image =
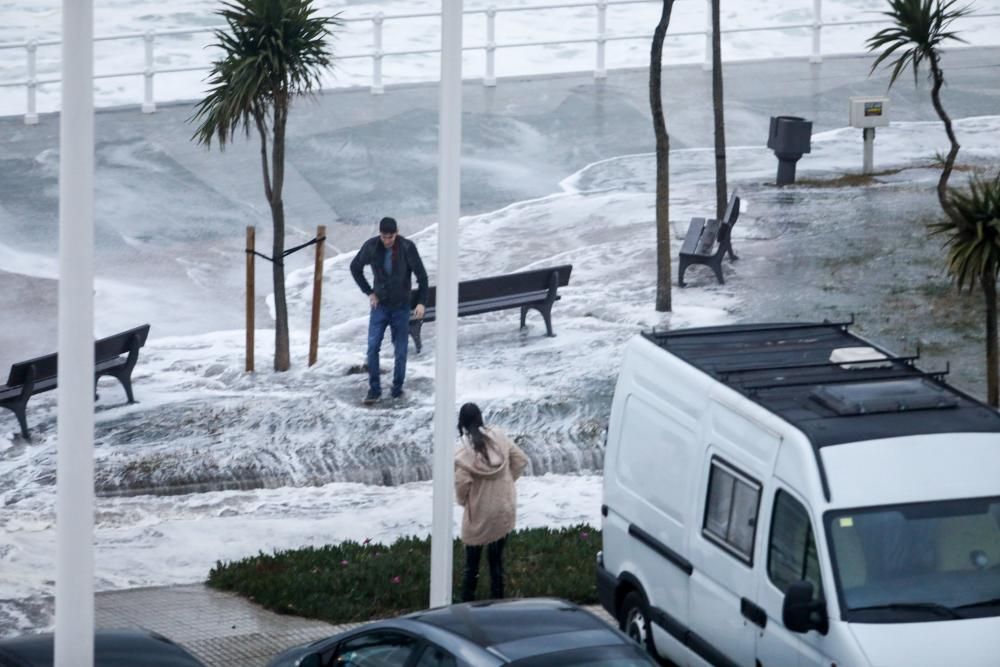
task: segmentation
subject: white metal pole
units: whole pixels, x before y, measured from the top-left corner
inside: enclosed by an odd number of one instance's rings
[[[496,87],[495,66],[495,53],[496,49],[495,34],[495,25],[496,9],[495,5],[490,5],[486,11],[486,26],[487,30],[485,51],[486,63],[486,69],[483,84],[486,87]]]
[[[27,54],[27,111],[24,118],[25,124],[32,125],[38,123],[38,116],[36,110],[37,68],[37,41],[33,39],[26,44]]]
[[[875,128],[863,128],[863,174],[870,175],[873,171],[873,147],[875,135]]]
[[[57,527],[57,555],[55,597],[55,667],[93,667],[94,604],[94,563],[93,540],[94,506],[93,432],[94,424],[93,236],[94,182],[93,47],[93,0],[62,0],[62,96],[60,116],[58,342],[58,440],[56,517]]]
[[[378,12],[372,17],[373,25],[373,76],[371,90],[371,94],[376,95],[380,95],[384,93],[384,89],[382,81],[383,38],[382,33],[382,28],[384,17],[383,12]]]
[[[712,5],[712,0],[706,0],[706,16],[705,39],[705,44],[703,66],[703,71],[709,71],[712,69],[713,51],[712,47],[713,27],[713,23],[712,18],[713,14]]]
[[[814,0],[813,5],[812,51],[809,59],[810,63],[818,63],[822,62],[821,44],[821,31],[823,26],[822,19],[822,0]]]
[[[456,379],[457,281],[458,223],[460,211],[460,183],[462,80],[462,0],[442,0],[442,33],[439,132],[439,179],[438,268],[435,306],[437,327],[435,370],[435,395],[430,606],[450,605],[452,592],[454,443],[456,438]]]
[[[155,32],[152,30],[148,30],[143,34],[145,63],[144,76],[144,100],[141,109],[143,113],[153,113],[156,109],[154,98],[154,46]]]
[[[607,0],[598,0],[597,7],[597,35],[596,64],[594,74],[594,79],[605,79],[607,75],[605,61],[605,53],[607,37],[606,32],[606,18]]]

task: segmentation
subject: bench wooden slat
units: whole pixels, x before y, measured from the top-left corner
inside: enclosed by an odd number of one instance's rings
[[[557,288],[568,284],[573,265],[557,266],[471,280],[458,283],[458,317],[512,308],[521,308],[521,323],[523,328],[527,308],[535,309],[542,313],[548,335],[553,335],[551,324],[551,306],[559,298]],[[410,319],[410,334],[414,339],[418,353],[421,349],[420,330],[422,323],[436,320],[436,288],[432,285],[428,290],[427,301],[423,320]],[[411,305],[416,306],[417,290],[411,292]]]
[[[732,260],[738,259],[732,249],[731,236],[732,228],[738,219],[740,210],[740,199],[734,192],[729,199],[722,221],[711,218],[692,218],[679,254],[678,282],[681,287],[685,286],[684,275],[687,268],[693,264],[705,264],[712,268],[719,283],[724,284],[721,265],[724,255],[728,253]]]
[[[54,389],[58,386],[58,353],[53,353],[13,364],[5,386],[0,387],[0,406],[14,411],[21,427],[22,435],[26,440],[30,439],[25,414],[27,400],[33,395]],[[131,373],[137,359],[139,350],[146,342],[150,325],[147,324],[95,341],[95,383],[101,376],[108,375],[115,377],[124,387],[129,404],[134,402],[131,384]]]
[[[546,301],[548,291],[538,291],[519,295],[507,296],[490,299],[483,299],[459,304],[458,311],[459,316],[478,314]],[[436,306],[425,309],[424,321],[433,321],[436,316]]]

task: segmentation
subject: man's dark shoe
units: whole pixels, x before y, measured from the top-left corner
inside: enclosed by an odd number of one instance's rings
[[[366,396],[363,400],[363,404],[369,405],[377,403],[381,399],[381,394],[373,391],[369,391]]]
[[[393,389],[391,392],[391,398],[395,399],[399,399],[403,396],[404,392],[402,389]]]

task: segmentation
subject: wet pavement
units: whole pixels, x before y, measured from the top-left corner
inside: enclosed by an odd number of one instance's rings
[[[921,347],[925,366],[936,369],[950,361],[956,384],[982,396],[982,299],[957,295],[943,271],[939,241],[927,239],[926,228],[938,209],[932,186],[901,176],[877,187],[842,190],[800,186],[779,189],[764,180],[734,183],[751,203],[752,224],[736,231],[737,262],[726,265],[727,285],[715,287],[709,271],[688,272],[688,282],[737,296],[741,304],[733,315],[742,320],[857,318],[856,331],[903,354]],[[98,264],[108,277],[157,281],[143,245],[177,246],[177,253],[190,253],[193,240],[208,257],[242,237],[243,224],[268,225],[260,189],[256,142],[238,142],[221,154],[191,145],[190,105],[173,105],[147,116],[128,108],[97,115],[99,195],[98,224],[113,247],[98,247]],[[292,113],[286,202],[293,243],[309,237],[315,224],[327,224],[333,249],[355,247],[383,214],[392,213],[410,230],[424,226],[436,216],[436,87],[417,85],[391,89],[377,98],[362,90],[324,94]],[[590,162],[652,150],[644,71],[610,72],[608,81],[594,82],[588,74],[503,81],[493,90],[471,81],[464,87],[463,214],[481,212],[557,191],[559,181]],[[337,631],[335,626],[267,613],[236,597],[195,585],[99,593],[97,623],[103,627],[141,626],[157,630],[187,646],[211,665],[261,665],[277,650]],[[867,77],[870,59],[830,58],[818,66],[797,59],[727,66],[726,117],[729,146],[764,144],[770,115],[789,114],[810,118],[816,133],[847,125],[847,97],[885,92],[886,76]],[[57,189],[51,154],[57,147],[58,118],[45,115],[37,127],[24,127],[18,118],[0,119],[5,151],[0,158],[0,239],[23,252],[49,253],[57,224]],[[20,326],[0,330],[0,365],[55,348],[55,282],[48,278],[29,278],[0,272],[0,312]],[[945,105],[954,118],[1000,113],[1000,49],[973,49],[947,53]],[[710,73],[695,66],[666,69],[663,83],[672,148],[711,146]],[[178,311],[161,324],[160,335],[240,326],[241,250],[232,270],[215,276],[225,299],[192,309],[183,271],[159,258],[177,292]],[[925,82],[903,77],[891,91],[893,120],[936,120]],[[116,225],[130,225],[128,248],[114,239]],[[181,214],[165,211],[176,197],[185,203]],[[712,201],[710,178],[705,176],[705,202]],[[110,313],[108,327],[119,327]]]
[[[277,614],[263,609],[233,594],[214,590],[204,585],[194,584],[185,586],[159,587],[100,593],[96,597],[96,626],[106,628],[143,628],[161,633],[184,646],[210,667],[263,667],[271,657],[282,650],[362,625],[357,623],[333,625],[318,621]],[[610,623],[614,621],[599,605],[586,607]]]
[[[270,218],[261,190],[258,143],[240,138],[221,152],[192,144],[191,103],[163,106],[147,116],[133,107],[97,113],[96,266],[105,300],[96,320],[99,336],[133,326],[128,302],[150,295],[163,305],[152,323],[157,337],[241,328],[243,321],[243,226],[256,223],[259,248],[269,248]],[[290,117],[285,200],[289,247],[313,237],[318,223],[328,226],[328,254],[355,248],[387,213],[400,220],[404,234],[423,228],[436,218],[437,87],[409,84],[374,97],[367,89],[328,92],[297,104]],[[590,74],[503,80],[493,89],[471,80],[464,85],[462,214],[483,212],[559,191],[559,181],[592,162],[653,149],[645,70],[611,71],[607,80],[595,82]],[[54,350],[56,305],[54,240],[58,237],[58,117],[50,114],[29,128],[19,117],[0,118],[4,149],[0,157],[0,259],[0,311],[21,326],[0,329],[0,366]],[[812,120],[814,133],[846,126],[849,96],[885,93],[887,80],[883,72],[869,78],[870,58],[832,57],[815,66],[800,58],[726,66],[726,128],[729,147],[765,144],[770,115],[798,115]],[[947,80],[943,101],[954,118],[1000,113],[1000,48],[977,48],[947,52],[943,65]],[[711,76],[699,66],[666,67],[663,88],[672,149],[712,146]],[[892,120],[936,120],[925,80],[903,77],[890,92]],[[891,209],[920,212],[928,208],[925,193],[900,190],[892,195]],[[287,258],[288,271],[310,265],[308,252]],[[795,194],[781,197],[780,214],[795,213]],[[267,326],[267,309],[260,295],[258,326]],[[855,210],[845,201],[849,217],[865,216],[867,202]],[[838,248],[824,247],[835,261]]]

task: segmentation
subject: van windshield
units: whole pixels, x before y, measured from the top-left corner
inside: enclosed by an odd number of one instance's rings
[[[827,512],[824,517],[841,605],[846,621],[872,623],[939,621],[1000,615],[1000,497],[930,502]]]

